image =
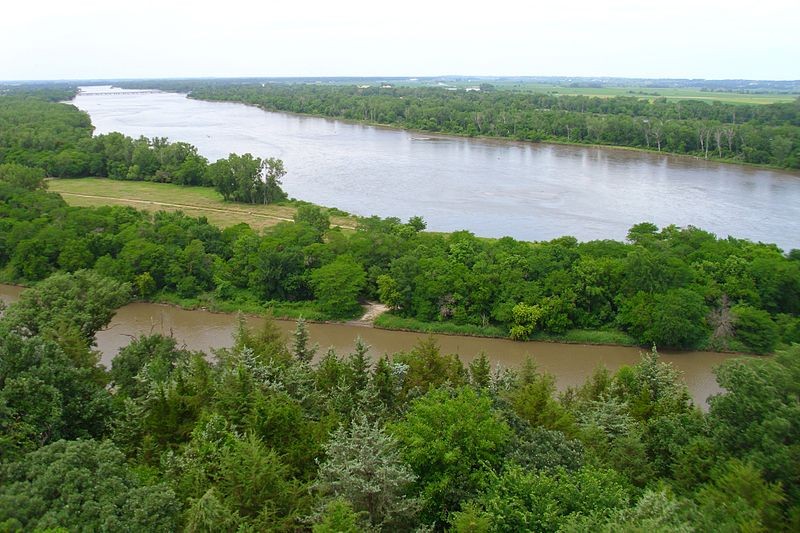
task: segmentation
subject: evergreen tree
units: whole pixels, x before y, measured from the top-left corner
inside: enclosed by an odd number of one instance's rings
[[[337,498],[344,498],[356,512],[364,512],[373,527],[388,531],[405,531],[413,529],[413,518],[418,503],[407,495],[416,477],[401,457],[398,442],[383,429],[380,424],[369,422],[364,413],[356,413],[349,428],[341,426],[334,432],[325,448],[326,460],[320,466],[315,486],[327,501]]]
[[[301,316],[296,323],[296,327],[293,333],[293,356],[299,361],[306,363],[310,363],[316,355],[318,348],[319,348],[318,344],[310,345],[309,342],[309,335],[305,319]]]

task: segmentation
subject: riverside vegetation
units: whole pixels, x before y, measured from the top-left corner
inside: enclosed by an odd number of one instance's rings
[[[773,245],[718,238],[697,228],[658,228],[646,222],[630,228],[627,243],[612,241],[577,242],[572,236],[534,244],[511,239],[485,240],[463,231],[445,235],[424,233],[424,220],[361,218],[354,232],[330,227],[328,211],[312,205],[299,205],[292,223],[280,223],[259,233],[243,223],[221,230],[204,219],[176,213],[148,213],[124,207],[70,208],[59,196],[43,191],[45,174],[69,176],[88,172],[116,179],[162,181],[186,185],[212,184],[230,200],[269,203],[286,198],[279,186],[283,168],[280,160],[233,155],[210,165],[190,145],[158,139],[132,139],[116,133],[92,137],[89,117],[71,106],[48,101],[48,94],[0,97],[0,195],[3,199],[0,241],[0,279],[11,282],[33,283],[59,271],[71,272],[88,268],[133,286],[136,297],[218,308],[258,311],[271,306],[277,314],[318,319],[345,319],[357,315],[362,299],[378,299],[395,310],[382,324],[506,336],[516,339],[551,338],[637,343],[662,347],[720,349],[765,353],[800,340],[800,258],[796,250],[785,255]]]
[[[663,97],[557,95],[515,90],[495,90],[490,84],[483,84],[480,91],[451,90],[429,87],[399,87],[363,86],[210,81],[184,81],[142,82],[131,85],[189,92],[190,97],[207,100],[243,102],[269,110],[309,114],[446,134],[508,138],[523,141],[543,141],[620,146],[723,160],[796,169],[800,168],[800,99],[763,105],[710,102],[690,99],[674,101]]]
[[[546,532],[611,531],[698,532],[739,531],[796,531],[800,525],[800,405],[800,344],[769,358],[731,359],[716,371],[724,391],[710,399],[708,414],[694,406],[676,371],[660,361],[655,350],[613,374],[599,367],[584,385],[556,394],[552,377],[538,372],[531,359],[518,371],[492,369],[486,354],[465,368],[455,355],[442,354],[432,340],[372,363],[366,356],[368,347],[356,339],[351,354],[317,353],[301,320],[289,344],[269,321],[257,332],[240,326],[233,347],[209,355],[180,348],[174,339],[157,334],[133,339],[113,361],[110,371],[98,365],[92,338],[131,295],[131,286],[87,269],[55,274],[27,291],[0,317],[0,530],[262,531],[358,532],[363,531]]]
[[[196,163],[191,147],[181,146],[182,162],[163,157],[176,145],[112,135],[91,139],[89,119],[70,106],[47,102],[45,93],[0,98],[0,265],[4,279],[37,283],[0,317],[0,530],[295,531],[333,532],[380,531],[796,531],[800,526],[800,348],[798,344],[799,256],[769,245],[716,237],[696,228],[657,228],[644,222],[631,229],[627,243],[608,241],[579,243],[570,236],[543,243],[480,239],[468,233],[426,234],[422,220],[362,219],[354,232],[330,228],[324,209],[300,205],[294,223],[282,223],[258,233],[242,223],[223,230],[180,213],[147,213],[127,207],[70,208],[58,195],[45,191],[44,175],[79,160],[117,178],[171,180]],[[518,339],[578,327],[621,329],[642,342],[688,347],[702,344],[764,352],[787,345],[772,358],[731,359],[716,371],[723,393],[711,398],[707,414],[695,407],[677,373],[653,351],[613,374],[600,367],[583,386],[557,394],[552,377],[538,372],[532,360],[517,371],[491,368],[488,353],[467,366],[429,341],[373,362],[357,339],[350,354],[316,354],[302,320],[289,343],[267,322],[261,331],[240,327],[233,347],[210,355],[181,349],[172,338],[154,335],[133,339],[106,369],[98,365],[93,339],[125,301],[162,296],[242,305],[285,302],[310,316],[341,317],[357,311],[359,298],[377,296],[402,315],[422,321],[493,327]],[[262,202],[267,197],[259,184],[243,198]],[[241,156],[226,163],[255,168],[253,157]],[[133,161],[142,161],[154,156],[159,165],[144,167]]]

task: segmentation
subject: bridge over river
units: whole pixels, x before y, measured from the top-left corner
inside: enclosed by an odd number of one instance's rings
[[[88,96],[106,96],[110,95],[119,96],[131,96],[147,94],[153,94],[160,93],[161,91],[149,89],[141,90],[119,90],[121,89],[106,91],[85,91],[79,88],[78,94],[83,97]]]

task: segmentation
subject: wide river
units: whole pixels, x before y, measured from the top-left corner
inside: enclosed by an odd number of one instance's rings
[[[528,356],[533,357],[539,368],[554,375],[559,389],[581,384],[599,364],[612,370],[638,362],[641,352],[638,348],[531,342],[516,342],[508,340],[444,335],[434,335],[443,353],[456,353],[464,363],[470,362],[482,352],[487,354],[493,365],[514,368],[519,367]],[[97,333],[97,345],[102,354],[102,361],[107,367],[122,346],[127,345],[133,337],[154,333],[170,334],[189,349],[210,353],[213,349],[231,346],[237,319],[235,315],[214,313],[198,310],[185,310],[165,305],[142,303],[133,303],[120,308],[108,328]],[[308,324],[311,341],[320,344],[320,355],[332,346],[339,355],[351,353],[355,338],[360,336],[371,346],[370,353],[373,358],[408,350],[427,335],[415,333],[384,330],[344,324]],[[732,356],[708,352],[661,352],[662,360],[672,363],[681,372],[695,402],[703,407],[709,395],[721,392],[711,370]],[[17,300],[22,288],[0,284],[0,300],[10,303]],[[288,336],[295,326],[295,321],[281,321],[277,324]],[[250,325],[258,326],[260,319],[249,317]]]
[[[680,157],[603,148],[480,140],[432,135],[348,123],[335,120],[269,112],[241,104],[197,101],[180,94],[113,91],[108,87],[85,87],[72,103],[89,113],[98,133],[118,131],[131,136],[164,137],[193,144],[211,161],[234,152],[282,158],[288,171],[283,184],[290,196],[362,215],[396,216],[405,219],[416,214],[424,217],[430,230],[447,231],[466,229],[486,237],[510,236],[526,240],[547,240],[569,234],[581,239],[623,239],[631,226],[646,220],[660,225],[697,226],[717,234],[775,243],[785,250],[800,248],[800,175]]]

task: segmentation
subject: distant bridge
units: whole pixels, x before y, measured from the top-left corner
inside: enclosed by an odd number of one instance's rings
[[[163,92],[158,90],[124,90],[122,91],[90,92],[79,91],[78,94],[82,96],[90,96],[113,95],[120,95],[122,96],[129,95],[150,94]]]

